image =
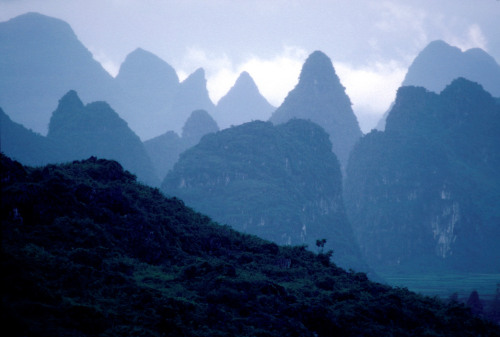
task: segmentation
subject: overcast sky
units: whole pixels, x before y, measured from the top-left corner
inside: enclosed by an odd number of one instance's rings
[[[392,101],[411,61],[431,41],[441,39],[464,50],[473,47],[483,48],[499,62],[500,58],[500,0],[401,0],[397,1],[353,0],[151,0],[0,0],[0,22],[27,12],[32,11],[63,19],[70,24],[80,40],[112,75],[116,74],[126,55],[138,47],[153,52],[175,68],[182,79],[199,67],[203,67],[206,71],[210,96],[215,103],[228,91],[241,71],[247,70],[257,83],[261,92],[273,105],[278,106],[287,94],[296,84],[301,67],[306,57],[315,50],[323,50],[332,60],[336,70],[350,98],[364,132],[373,127]]]

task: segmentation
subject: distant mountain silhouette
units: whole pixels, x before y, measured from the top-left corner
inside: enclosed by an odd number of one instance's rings
[[[462,52],[459,48],[451,46],[444,41],[438,40],[432,42],[419,53],[409,68],[404,80],[401,86],[420,86],[432,91],[437,92],[441,91],[456,78],[462,77],[474,82],[480,83],[486,91],[497,97],[500,96],[500,65],[490,55],[480,48],[475,48]]]
[[[259,90],[251,76],[246,72],[242,72],[231,89],[219,101],[214,112],[214,117],[217,121],[218,125],[223,129],[233,125],[239,125],[254,120],[268,120],[275,109],[260,93]]]
[[[292,118],[308,119],[320,125],[329,134],[333,151],[339,159],[342,166],[346,166],[350,150],[362,134],[355,116],[351,107],[351,103],[333,67],[331,60],[323,52],[315,51],[306,60],[301,71],[299,82],[293,90],[289,92],[283,103],[271,116],[270,121],[275,124],[285,123]]]
[[[484,89],[496,97],[500,97],[500,65],[490,55],[480,48],[475,48],[462,52],[459,48],[452,46],[441,40],[437,40],[428,44],[417,56],[410,66],[401,86],[420,86],[437,93],[441,91],[455,79],[462,77],[482,85]],[[387,112],[378,124],[376,129],[383,130],[385,126],[385,121],[387,117]]]
[[[64,162],[93,156],[117,160],[128,170],[137,175],[139,180],[151,185],[157,185],[158,181],[149,157],[142,143],[139,138],[106,102],[95,102],[84,105],[75,91],[69,91],[60,101],[51,118],[47,138],[53,142],[58,144],[61,150],[59,162]]]
[[[420,87],[403,87],[399,89],[395,104],[388,117],[385,132],[373,131],[359,141],[350,157],[344,191],[346,207],[362,250],[369,263],[375,270],[397,270],[408,273],[419,273],[425,271],[498,272],[500,228],[499,224],[500,194],[500,107],[481,85],[459,77],[446,87],[439,95]]]
[[[113,88],[113,79],[93,57],[91,53],[81,44],[69,25],[63,21],[35,13],[29,13],[17,17],[5,22],[0,22],[0,106],[8,113],[12,120],[44,135],[46,134],[51,113],[55,109],[57,100],[71,89],[77,90],[85,101],[103,100],[116,94]]]
[[[325,249],[334,248],[334,261],[344,266],[360,269],[364,266],[345,213],[342,197],[342,181],[339,163],[331,148],[327,133],[313,122],[294,119],[286,123],[274,127],[270,122],[257,121],[226,129],[204,137],[199,143],[182,154],[179,160],[163,181],[162,189],[166,194],[179,197],[192,207],[213,217],[216,221],[229,224],[238,230],[257,235],[280,244],[300,245],[305,243],[313,250],[317,239],[327,238]]]
[[[169,131],[159,136],[144,142],[145,147],[151,159],[160,180],[163,180],[168,172],[178,160],[180,154],[189,148],[197,144],[204,135],[215,132],[219,130],[217,124],[209,114],[204,110],[194,110],[183,127],[182,137],[173,131]]]
[[[207,111],[203,110],[194,110],[191,114],[184,125],[182,133],[182,137],[185,141],[194,145],[199,142],[202,137],[207,134],[219,131],[219,127],[213,118],[209,115]]]
[[[139,48],[128,55],[115,79],[110,76],[78,39],[68,24],[61,20],[34,13],[27,13],[0,24],[0,105],[12,120],[43,135],[47,133],[51,113],[56,107],[57,100],[70,90],[76,90],[84,101],[107,101],[116,111],[142,139],[150,139],[172,129],[179,133],[189,115],[193,110],[204,109],[211,113],[215,110],[206,90],[206,81],[203,69],[199,69],[180,84],[175,69],[153,54]]]
[[[170,125],[170,130],[172,130],[180,133],[182,127],[191,113],[192,111],[201,109],[206,111],[211,114],[214,111],[215,107],[211,100],[210,100],[206,84],[205,72],[203,68],[199,68],[182,82],[174,98],[169,118]]]
[[[115,79],[116,82],[123,92],[122,97],[116,97],[114,104],[122,117],[126,120],[131,128],[143,139],[149,139],[163,133],[171,128],[169,116],[174,97],[179,89],[179,79],[174,69],[167,63],[155,55],[142,49],[138,48],[127,56],[120,68],[119,72]]]

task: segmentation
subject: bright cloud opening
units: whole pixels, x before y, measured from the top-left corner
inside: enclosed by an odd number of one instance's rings
[[[251,75],[263,96],[274,106],[279,106],[282,102],[288,93],[297,83],[301,68],[307,56],[307,52],[303,49],[292,47],[285,47],[281,53],[271,58],[265,58],[254,55],[248,57],[241,62],[236,64],[229,59],[226,55],[211,55],[199,49],[194,48],[189,49],[179,68],[178,73],[180,80],[184,79],[197,68],[201,67],[205,69],[207,80],[207,87],[211,99],[215,103],[228,92],[235,82],[241,72],[246,71]]]
[[[395,99],[396,93],[402,82],[406,73],[407,69],[396,61],[391,61],[387,63],[378,62],[370,66],[356,68],[349,64],[340,62],[333,64],[343,86],[346,87],[346,92],[353,104],[353,109],[357,116],[362,130],[367,132],[376,125],[377,122]]]
[[[467,29],[465,37],[459,37],[453,36],[455,37],[450,38],[450,43],[458,47],[464,51],[473,48],[480,48],[487,51],[487,40],[478,24],[472,24]]]

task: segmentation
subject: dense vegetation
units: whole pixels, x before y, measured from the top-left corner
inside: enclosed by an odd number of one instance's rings
[[[268,122],[257,121],[230,128],[204,137],[199,144],[183,153],[162,184],[162,191],[169,195],[179,197],[192,207],[221,223],[228,224],[238,230],[259,236],[277,243],[297,245],[306,244],[314,250],[316,240],[325,238],[327,242],[323,248],[327,250],[334,249],[334,261],[345,267],[366,270],[345,212],[342,196],[342,179],[338,160],[331,150],[331,145],[326,132],[314,123],[303,120],[293,119],[287,123],[275,126]]]
[[[281,247],[253,236],[242,234],[212,222],[209,218],[187,208],[181,200],[165,198],[158,190],[137,183],[134,176],[123,170],[117,162],[92,158],[63,165],[34,168],[24,167],[2,155],[1,159],[2,205],[2,290],[3,328],[13,336],[85,336],[89,335],[112,336],[286,336],[499,336],[500,328],[471,315],[470,311],[457,303],[445,304],[436,299],[420,296],[403,289],[393,288],[368,281],[364,274],[347,272],[330,263],[324,254],[314,254],[299,246]]]
[[[438,95],[419,87],[403,87],[399,89],[395,105],[389,115],[385,132],[374,131],[364,137],[355,147],[350,157],[345,185],[345,201],[349,216],[361,247],[370,265],[376,270],[396,270],[414,274],[432,271],[489,272],[499,273],[500,250],[498,244],[500,233],[500,126],[500,107],[491,96],[479,85],[462,78],[456,80]]]

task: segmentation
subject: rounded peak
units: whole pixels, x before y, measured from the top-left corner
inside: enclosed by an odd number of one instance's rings
[[[200,109],[192,111],[190,117],[186,121],[183,127],[182,134],[182,138],[200,138],[205,134],[218,131],[219,127],[215,121],[206,110]]]
[[[330,58],[327,55],[320,51],[315,51],[309,55],[304,64],[301,71],[299,82],[312,82],[316,85],[319,84],[323,85],[332,81],[339,82],[339,79],[335,72],[333,65]]]
[[[146,58],[158,60],[162,60],[160,58],[151,52],[146,50],[139,47],[140,48],[133,49],[135,50],[130,53],[129,53],[125,59],[125,62],[127,62],[127,60],[140,58],[138,59]]]
[[[258,91],[257,87],[253,79],[249,73],[245,71],[243,71],[239,76],[236,81],[233,87],[243,87],[248,88],[255,89]]]
[[[75,90],[69,90],[59,101],[59,105],[58,110],[61,108],[65,108],[80,109],[84,107],[84,105],[80,98]]]
[[[454,48],[443,40],[434,40],[429,43],[428,44],[424,49],[429,48]]]
[[[330,58],[323,52],[318,50],[316,50],[310,54],[306,60],[306,64],[309,60],[309,62],[315,61],[314,62],[322,61],[325,62],[331,62]]]
[[[5,22],[1,22],[0,24],[8,25],[17,30],[35,32],[39,33],[44,32],[55,36],[66,35],[64,36],[76,37],[70,25],[66,22],[60,19],[48,16],[35,12],[29,12],[13,18]]]
[[[303,67],[302,71],[304,71],[304,69],[311,68],[319,68],[321,67],[326,69],[329,68],[333,68],[333,65],[330,58],[324,53],[320,51],[315,51],[309,55],[304,64]]]
[[[451,46],[451,45],[442,40],[435,40],[431,42],[418,54],[420,55],[424,55],[431,54],[429,55],[456,54],[460,54],[462,53],[461,49],[455,46]]]
[[[117,76],[118,79],[127,79],[133,81],[137,80],[142,81],[146,78],[166,78],[169,82],[174,82],[178,85],[179,80],[175,69],[162,59],[153,53],[141,48],[138,48],[128,54],[125,60],[120,67],[120,70]]]
[[[473,48],[469,49],[464,52],[464,55],[470,58],[474,59],[475,62],[487,64],[487,65],[495,67],[499,67],[499,66],[494,57],[489,54],[484,50],[480,48],[476,47],[478,48]]]
[[[489,92],[485,91],[482,85],[476,82],[474,82],[462,77],[459,77],[451,82],[440,94],[442,97],[449,98],[454,102],[459,102],[463,105],[471,104],[471,105],[488,102],[494,100]]]

